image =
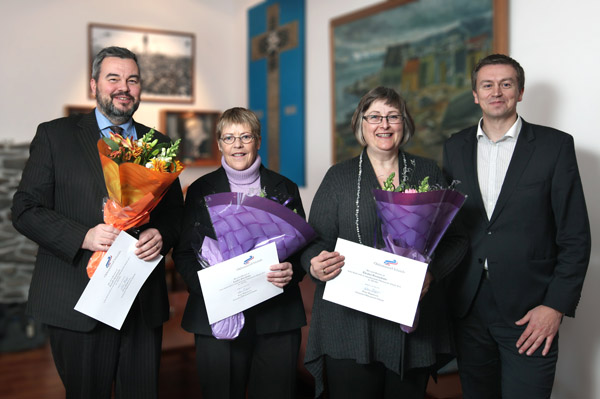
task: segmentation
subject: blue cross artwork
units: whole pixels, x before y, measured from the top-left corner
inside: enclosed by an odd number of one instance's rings
[[[304,88],[304,0],[287,0],[283,1],[267,1],[248,10],[249,41],[248,45],[249,73],[249,108],[259,116],[262,127],[262,143],[259,152],[264,164],[270,169],[282,174],[301,186],[305,186]]]

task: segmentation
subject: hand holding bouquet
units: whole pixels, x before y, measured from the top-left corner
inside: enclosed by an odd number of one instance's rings
[[[153,139],[154,130],[152,129],[139,140],[133,140],[111,132],[109,137],[104,137],[98,141],[98,149],[108,195],[103,207],[104,222],[121,230],[126,230],[143,225],[149,221],[149,214],[157,206],[169,187],[176,179],[183,169],[183,165],[175,159],[180,140],[173,144],[165,143],[158,143],[158,139]],[[105,252],[97,251],[92,255],[87,267],[87,275],[91,278]]]
[[[427,263],[431,262],[431,257],[439,242],[466,199],[464,195],[451,189],[434,188],[429,185],[429,178],[425,177],[416,189],[409,187],[403,181],[397,189],[392,182],[395,174],[393,172],[384,184],[384,190],[375,189],[373,192],[375,197],[378,215],[381,221],[381,231],[385,246],[382,250]],[[406,333],[416,330],[418,313],[413,327],[401,326]]]
[[[250,196],[239,193],[224,192],[207,196],[205,198],[217,241],[205,236],[201,248],[196,252],[198,260],[204,267],[208,267],[275,241],[280,262],[288,258],[315,238],[316,234],[310,225],[299,215],[284,205],[270,199],[259,196]],[[214,336],[219,339],[233,339],[237,337],[244,324],[244,317],[242,312],[211,325]]]
[[[429,184],[429,178],[425,177],[417,188],[412,188],[403,183],[397,189],[391,182],[395,174],[393,172],[384,185],[384,190],[377,189],[373,190],[376,202],[378,215],[381,221],[381,228],[386,251],[425,262],[429,262],[434,251],[443,235],[466,199],[464,195],[452,189],[433,188]]]

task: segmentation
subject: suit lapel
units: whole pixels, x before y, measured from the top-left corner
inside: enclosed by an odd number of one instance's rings
[[[528,163],[534,151],[534,146],[532,142],[535,138],[530,125],[523,120],[523,123],[504,181],[489,224],[494,223],[514,191],[520,178]]]
[[[136,137],[138,140],[143,138],[143,136],[149,132],[150,128],[144,125],[133,120],[133,125],[135,129],[136,133]],[[172,141],[166,135],[162,134],[161,134],[155,130],[155,132],[153,138],[158,140],[159,143],[168,142]]]
[[[471,195],[473,200],[480,211],[484,219],[487,220],[487,215],[483,201],[479,185],[477,171],[477,126],[468,135],[465,141],[463,151],[462,150],[465,176],[467,181],[465,182],[467,187],[473,187],[472,192],[467,194]]]
[[[98,151],[97,143],[100,138],[100,134],[94,112],[83,115],[78,124],[80,130],[75,135],[81,147],[85,157],[92,172],[96,183],[101,185],[103,192],[107,195],[107,191]]]

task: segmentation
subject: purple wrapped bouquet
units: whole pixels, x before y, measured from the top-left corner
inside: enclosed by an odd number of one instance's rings
[[[300,216],[285,206],[289,200],[281,204],[273,200],[259,196],[250,196],[239,193],[226,192],[206,196],[205,199],[217,241],[205,236],[201,249],[197,254],[198,261],[205,267],[211,266],[273,242],[276,244],[278,256],[281,261],[286,259],[306,245],[315,238],[316,234],[310,225]],[[214,336],[219,339],[236,339],[244,325],[244,317],[242,312],[211,325]]]
[[[417,189],[409,188],[402,185],[398,188],[393,186],[392,181],[394,174],[392,173],[385,183],[383,189],[373,189],[378,215],[381,221],[381,231],[385,246],[381,249],[391,253],[423,262],[430,263],[432,255],[439,242],[466,199],[464,195],[452,189],[433,189],[428,183],[428,176],[423,180]],[[412,332],[416,329],[418,322],[418,310],[412,327],[402,326],[403,332]]]

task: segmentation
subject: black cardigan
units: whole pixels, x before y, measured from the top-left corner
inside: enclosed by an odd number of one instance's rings
[[[190,293],[183,316],[182,326],[186,331],[203,335],[212,335],[200,286],[197,273],[201,268],[192,249],[192,242],[197,241],[195,225],[199,224],[199,228],[207,235],[214,239],[215,235],[204,199],[206,195],[231,191],[225,170],[221,167],[215,171],[203,176],[190,185],[187,191],[182,234],[173,256],[176,268],[188,286]],[[298,284],[302,279],[305,273],[300,264],[299,254],[297,254],[286,260],[292,263],[294,273],[292,281],[285,287],[283,293],[244,311],[246,322],[242,334],[250,333],[252,328],[256,334],[263,334],[293,330],[306,325],[305,313]],[[261,165],[260,170],[261,187],[266,191],[267,197],[274,197],[283,199],[292,198],[289,208],[296,210],[304,219],[305,215],[297,185],[283,176],[267,169]]]
[[[306,367],[315,377],[317,397],[323,389],[323,355],[339,359],[353,359],[362,364],[380,362],[396,373],[413,368],[430,368],[434,370],[452,357],[453,350],[450,328],[450,316],[444,296],[443,281],[458,264],[466,252],[468,243],[467,238],[451,225],[437,247],[428,269],[436,277],[428,292],[420,303],[420,318],[417,330],[410,334],[403,333],[398,324],[323,300],[323,295],[325,284],[317,280],[311,323],[305,360]],[[311,259],[323,250],[333,251],[338,237],[358,243],[356,223],[356,202],[359,156],[330,168],[323,180],[312,203],[309,221],[319,237],[307,247],[302,255],[302,265],[308,272]],[[362,173],[359,209],[359,224],[363,245],[374,247],[375,232],[380,227],[372,189],[380,187],[367,154],[363,151]],[[432,160],[404,153],[411,173],[407,174],[409,183],[412,187],[428,175],[430,184],[445,186],[445,180],[439,167]],[[402,154],[399,154],[399,172],[401,177],[404,166]],[[377,247],[383,247],[381,241]]]

